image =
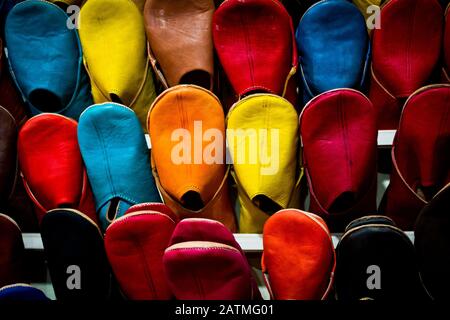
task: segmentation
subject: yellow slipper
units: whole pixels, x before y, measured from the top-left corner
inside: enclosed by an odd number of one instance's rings
[[[298,115],[292,104],[285,99],[271,94],[253,94],[239,101],[231,108],[227,117],[227,141],[233,163],[234,170],[233,174],[237,186],[240,209],[239,227],[241,233],[262,233],[265,221],[274,213],[283,208],[299,207],[299,189],[302,172],[298,170]]]
[[[147,58],[146,39],[143,17],[135,3],[130,0],[88,0],[80,11],[79,32],[84,54],[85,65],[91,79],[92,91],[95,103],[101,103],[111,101],[123,104],[134,110],[145,129],[147,112],[156,95],[150,66]]]

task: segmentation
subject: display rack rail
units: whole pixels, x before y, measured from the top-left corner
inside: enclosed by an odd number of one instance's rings
[[[263,238],[262,234],[235,234],[235,239],[240,245],[244,252],[249,253],[261,253],[263,250]],[[25,233],[22,235],[24,241],[25,249],[30,250],[43,250],[43,245],[41,237],[39,233]],[[333,234],[332,238],[334,246],[336,247],[340,239],[342,234]],[[405,232],[406,235],[414,242],[414,232]]]

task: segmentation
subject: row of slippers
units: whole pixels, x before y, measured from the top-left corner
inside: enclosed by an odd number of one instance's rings
[[[147,108],[156,97],[151,68],[165,88],[184,83],[197,84],[211,90],[216,79],[213,55],[214,47],[227,79],[234,93],[219,95],[227,107],[244,95],[257,91],[261,91],[286,97],[294,106],[298,106],[296,88],[299,81],[304,103],[320,93],[337,88],[350,88],[365,91],[367,77],[371,77],[369,95],[377,114],[377,126],[382,129],[396,129],[402,106],[406,98],[434,79],[433,72],[442,67],[442,81],[448,82],[447,67],[450,63],[448,9],[446,14],[437,0],[387,0],[380,9],[381,27],[374,30],[370,39],[364,18],[355,5],[347,1],[320,1],[310,7],[302,17],[295,33],[291,17],[280,2],[269,0],[226,0],[216,10],[213,0],[205,0],[195,4],[191,1],[172,3],[166,1],[148,0],[142,13],[131,0],[108,1],[102,0],[90,0],[83,5],[80,12],[79,31],[67,28],[68,16],[57,6],[43,1],[29,0],[18,4],[9,12],[5,26],[5,37],[10,68],[18,88],[33,115],[45,111],[53,111],[77,119],[83,110],[94,103],[118,101],[135,110],[144,127]]]
[[[79,211],[68,209],[56,209],[46,213],[42,220],[41,231],[48,267],[57,300],[92,299],[104,300],[112,296],[111,270],[124,298],[132,300],[166,300],[175,298],[181,300],[260,300],[261,296],[254,274],[242,250],[230,231],[219,222],[206,219],[189,219],[181,220],[164,204],[147,203],[131,207],[123,217],[113,222],[108,228],[104,237],[95,222]],[[324,221],[318,215],[294,209],[282,210],[273,215],[265,225],[263,234],[264,250],[261,263],[266,285],[272,299],[287,300],[321,300],[335,298],[342,300],[375,299],[397,300],[424,299],[444,299],[448,297],[447,264],[450,260],[450,238],[446,232],[450,226],[450,220],[448,216],[450,191],[450,184],[431,204],[424,208],[416,223],[415,251],[412,241],[386,216],[369,216],[357,219],[348,225],[335,251],[331,235]],[[21,285],[13,285],[23,281],[23,242],[19,227],[8,216],[0,215],[1,253],[0,286],[7,285],[5,289],[0,289],[0,300],[10,292],[18,300],[17,290],[29,291]],[[69,284],[74,267],[78,268],[79,283],[76,291]]]
[[[4,150],[2,157],[4,165],[3,194],[7,196],[18,182],[16,172],[20,170],[29,197],[34,203],[39,221],[47,211],[66,206],[82,211],[94,220],[98,219],[103,231],[115,219],[121,217],[133,204],[164,201],[180,218],[207,218],[221,222],[234,232],[253,233],[261,233],[265,222],[274,212],[284,208],[304,208],[301,196],[303,176],[308,183],[311,198],[309,210],[321,215],[333,232],[341,232],[349,222],[358,217],[376,212],[377,150],[377,133],[374,107],[362,93],[348,89],[333,90],[317,96],[304,108],[299,120],[293,106],[283,98],[267,94],[251,95],[235,104],[225,119],[219,100],[207,90],[194,86],[183,85],[168,89],[156,99],[149,112],[148,123],[152,146],[150,162],[148,147],[138,119],[133,111],[120,104],[108,103],[91,106],[80,116],[80,122],[56,114],[41,114],[29,120],[17,132],[12,115],[0,107]],[[393,171],[390,185],[378,211],[393,218],[402,230],[411,230],[420,211],[450,180],[450,150],[448,137],[450,133],[450,85],[437,85],[424,88],[411,96],[405,104],[392,151]],[[260,176],[265,164],[234,161],[233,167],[226,166],[226,152],[214,149],[222,162],[194,162],[193,138],[202,141],[200,155],[204,155],[211,142],[202,135],[210,129],[219,132],[215,146],[223,147],[227,138],[232,157],[239,153],[238,145],[225,131],[225,127],[237,130],[280,130],[279,150],[270,149],[270,144],[258,143],[245,145],[245,159],[250,159],[257,154],[265,154],[274,158],[279,151],[278,170],[272,174]],[[173,139],[173,132],[179,129],[180,123],[192,138],[182,142],[193,162],[177,163],[172,157],[180,142]],[[230,177],[236,184],[240,210],[239,221],[236,221],[228,183]],[[298,162],[299,132],[302,143],[302,161]],[[203,131],[198,135],[195,123],[201,121]],[[19,167],[16,158],[16,144],[17,148]],[[174,110],[183,110],[177,115]]]

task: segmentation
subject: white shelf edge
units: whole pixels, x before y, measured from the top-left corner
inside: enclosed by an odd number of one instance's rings
[[[259,253],[263,251],[263,238],[262,234],[234,234],[235,239],[239,244],[244,252],[249,253]],[[43,250],[43,245],[41,237],[39,233],[22,233],[25,249],[30,250]],[[336,247],[340,239],[342,234],[333,234],[332,238],[334,246]],[[405,232],[409,239],[414,243],[414,232]]]
[[[378,147],[388,147],[392,146],[396,132],[396,130],[379,130],[378,133]]]

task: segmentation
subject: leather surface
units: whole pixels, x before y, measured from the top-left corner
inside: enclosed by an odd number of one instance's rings
[[[0,106],[2,106],[8,110],[14,118],[18,127],[23,125],[27,119],[27,115],[23,101],[19,93],[15,87],[8,68],[6,58],[3,52],[3,42],[0,38]]]
[[[0,301],[5,302],[23,302],[27,301],[32,302],[36,302],[38,301],[43,302],[50,301],[41,290],[32,287],[24,284],[16,284],[18,285],[7,286],[0,289]]]
[[[353,218],[376,213],[377,142],[376,114],[371,102],[360,92],[349,89],[338,89],[326,92],[316,97],[306,105],[300,117],[300,132],[303,145],[303,164],[308,181],[311,196],[310,211],[322,216],[334,232],[342,231]]]
[[[448,263],[450,263],[450,238],[448,234],[448,230],[450,226],[450,218],[448,214],[450,211],[450,184],[449,184],[439,192],[422,210],[416,221],[414,230],[415,232],[415,245],[419,267],[421,274],[421,278],[430,295],[436,300],[446,300],[449,296],[448,288],[449,282],[446,275]]]
[[[27,121],[22,109],[17,109],[15,121],[11,113],[16,111],[11,107],[9,112],[0,105],[0,182],[0,211],[11,217],[17,222],[24,232],[33,232],[37,230],[37,220],[34,213],[31,201],[26,193],[20,173],[17,156],[17,141],[18,129],[16,125],[19,121]],[[7,77],[3,72],[0,76],[0,90],[7,89],[1,82]],[[8,101],[12,96],[7,97],[8,93],[3,90],[4,96]],[[15,90],[10,83],[9,89]],[[13,90],[10,94],[16,94]],[[21,108],[23,105],[15,105]],[[0,103],[2,95],[0,92]],[[15,106],[13,103],[9,106]]]
[[[303,99],[306,104],[312,97],[329,90],[339,88],[348,88],[361,89],[363,86],[370,53],[370,45],[364,17],[354,5],[345,1],[321,1],[309,8],[301,19],[296,32],[296,36],[299,54],[300,74],[303,84],[304,95]]]
[[[170,247],[166,249],[163,260],[169,284],[177,299],[184,300],[247,300],[256,299],[261,296],[256,290],[249,265],[238,244],[230,241],[233,237],[230,231],[223,225],[203,219],[188,219],[181,222],[174,231]],[[233,245],[228,245],[221,242],[222,240]],[[218,233],[212,231],[214,228]]]
[[[47,211],[62,207],[76,209],[81,211],[96,222],[95,204],[79,148],[77,136],[77,124],[74,120],[55,114],[41,114],[30,119],[19,131],[18,144],[18,155],[20,167],[25,185],[28,193],[35,206],[39,222]]]
[[[449,83],[450,81],[450,27],[450,9],[449,11],[450,6],[447,6],[445,13],[445,18],[444,22],[445,24],[444,28],[443,43],[443,72],[442,70],[443,75],[442,80],[447,83]]]
[[[157,204],[155,210],[151,210],[152,204],[146,204],[145,206],[139,205],[130,208],[126,215],[112,223],[108,228],[105,235],[105,246],[109,261],[123,293],[129,300],[167,300],[172,299],[173,295],[168,285],[162,262],[164,251],[169,245],[170,238],[178,221],[177,217],[171,212],[169,216],[163,212],[171,211],[168,207],[157,209],[165,205]]]
[[[193,241],[208,241],[227,245],[237,249],[244,257],[245,254],[232,233],[221,223],[213,220],[197,218],[198,219],[192,218],[183,220],[177,225],[176,230],[171,237],[170,246],[179,243]],[[258,300],[262,299],[258,288],[258,284],[252,274],[250,281],[252,288],[252,299]]]
[[[368,216],[365,216],[354,220],[346,226],[345,232],[349,231],[351,229],[360,227],[371,224],[381,224],[395,226],[395,225],[394,221],[390,218],[385,216],[377,215],[372,215]]]
[[[225,162],[225,134],[223,109],[218,98],[208,91],[200,87],[188,85],[181,85],[169,89],[164,92],[156,99],[149,112],[148,121],[148,127],[152,143],[152,154],[153,168],[155,179],[161,186],[160,190],[167,205],[182,218],[201,217],[220,221],[233,231],[235,227],[234,214],[228,194],[228,187],[227,183],[228,171]],[[203,156],[213,155],[213,160]],[[212,138],[221,140],[212,143]],[[213,136],[208,139],[207,134]]]
[[[224,225],[217,221],[199,218],[191,218],[183,220],[177,225],[176,232],[171,236],[170,245],[173,245],[178,243],[194,241],[207,241],[225,244],[238,249],[243,255],[243,252],[233,235]]]
[[[214,71],[212,34],[212,19],[215,8],[213,0],[180,0],[176,1],[154,0],[147,0],[144,15],[148,40],[153,54],[161,68],[169,87],[181,84],[194,84],[212,90]]]
[[[279,1],[269,0],[227,0],[215,11],[213,19],[213,39],[215,48],[222,66],[236,94],[240,96],[257,91],[261,91],[281,95],[285,94],[289,78],[296,72],[297,62],[297,54],[292,21],[288,13]]]
[[[280,210],[270,218],[265,225],[263,235],[264,251],[262,259],[262,271],[269,276],[268,282],[272,299],[281,300],[322,300],[326,298],[332,285],[335,265],[335,254],[331,236],[325,223],[319,216],[294,209]]]
[[[3,212],[14,219],[18,224],[22,230],[22,232],[27,232],[29,233],[38,232],[39,228],[38,221],[31,199],[30,199],[24,186],[24,181],[20,177],[20,172],[17,172],[17,181],[16,186],[9,201],[8,202],[6,207]]]
[[[17,138],[18,130],[14,118],[7,110],[0,106],[0,181],[0,207],[5,207],[11,196],[17,182],[18,175],[17,152]]]
[[[336,250],[337,258],[337,263],[335,283],[336,293],[338,300],[354,301],[364,299],[370,299],[388,301],[396,300],[401,301],[408,301],[428,298],[421,283],[417,266],[415,259],[414,246],[405,234],[399,229],[389,224],[377,223],[353,228],[347,231],[343,236]],[[372,266],[380,267],[378,275],[381,282],[381,288],[370,290],[367,283],[376,284],[376,273],[368,268]]]
[[[155,211],[167,216],[174,221],[178,221],[179,219],[177,215],[166,205],[163,203],[140,203],[129,208],[125,213],[125,215],[130,215],[128,214],[144,211]]]
[[[130,0],[90,0],[82,8],[80,15],[79,32],[85,58],[85,64],[91,78],[92,92],[95,104],[111,101],[123,104],[135,111],[144,128],[148,109],[156,96],[151,70],[147,57],[146,44],[146,38],[143,18],[137,6]]]
[[[381,211],[394,219],[398,226],[405,230],[412,230],[416,219],[420,211],[433,196],[450,181],[450,93],[450,85],[435,85],[424,88],[412,95],[404,106],[399,127],[394,142],[392,153],[392,159],[394,166],[389,185]]]
[[[1,0],[0,3],[0,33],[3,40],[4,32],[4,28],[5,20],[10,10],[18,3],[24,1],[22,0]]]
[[[82,115],[78,128],[78,136],[81,151],[95,198],[96,208],[103,230],[116,218],[121,217],[129,207],[138,203],[151,202],[160,202],[161,200],[152,175],[145,137],[138,118],[132,110],[122,105],[111,103],[105,103],[89,107]],[[114,208],[115,200],[117,203]]]
[[[249,95],[241,100],[232,107],[227,116],[227,138],[239,193],[239,199],[241,207],[240,216],[240,231],[244,233],[261,233],[266,219],[272,214],[280,209],[290,207],[298,196],[296,185],[298,177],[298,116],[293,106],[286,100],[278,96],[267,94]],[[248,136],[239,136],[238,129]],[[256,141],[251,141],[251,134],[255,135]]]
[[[44,217],[41,224],[41,232],[44,249],[50,275],[56,298],[61,301],[75,301],[79,300],[88,301],[104,301],[109,297],[111,288],[111,280],[109,267],[106,256],[104,247],[102,234],[99,228],[95,222],[80,212],[75,210],[65,209],[57,209],[48,212]],[[78,266],[80,287],[76,290],[70,289],[68,283],[74,285],[75,281],[68,278],[72,275],[76,275],[76,271],[69,272],[71,266]]]
[[[78,35],[76,30],[67,28],[67,16],[65,12],[55,5],[44,1],[30,0],[18,4],[10,12],[7,18],[5,28],[5,36],[8,53],[8,59],[13,76],[32,115],[44,112],[53,112],[77,119],[82,111],[92,103],[89,82],[82,63],[82,53]]]
[[[427,83],[438,62],[441,50],[443,23],[443,11],[437,0],[418,0],[412,2],[408,0],[391,0],[382,7],[381,14],[381,28],[373,30],[372,45],[372,78],[369,96],[378,112],[379,128],[384,129],[393,129],[397,127],[403,101],[396,105],[394,100],[405,99],[415,91]],[[393,98],[394,102],[389,103]]]
[[[5,215],[0,214],[0,241],[1,245],[0,250],[0,287],[17,283],[22,283],[26,281],[24,271],[25,273],[25,251],[20,228],[12,219]]]

